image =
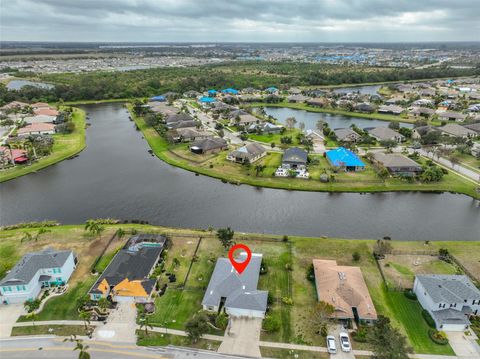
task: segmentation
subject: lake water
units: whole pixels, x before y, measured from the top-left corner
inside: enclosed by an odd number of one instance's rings
[[[0,184],[0,224],[4,224],[47,219],[69,224],[81,223],[90,218],[142,219],[154,224],[178,227],[201,228],[230,226],[238,231],[313,236],[327,236],[351,238],[381,238],[389,235],[392,239],[417,240],[480,240],[480,202],[463,195],[414,193],[384,193],[376,194],[300,192],[270,189],[260,189],[246,185],[236,186],[170,166],[148,153],[149,147],[128,117],[126,109],[117,103],[84,106],[92,124],[87,130],[87,148],[77,157],[20,178]]]
[[[376,95],[378,90],[380,89],[381,85],[371,85],[367,86],[348,87],[336,88],[332,92],[339,93],[343,93],[358,92],[361,94],[372,95]]]
[[[312,112],[288,108],[270,107],[265,107],[265,112],[269,115],[277,119],[280,123],[285,124],[285,120],[290,117],[294,117],[297,121],[297,127],[300,122],[305,123],[305,129],[309,129],[316,130],[316,124],[319,119],[327,123],[331,129],[342,128],[348,128],[353,124],[360,128],[373,127],[388,127],[389,122],[371,119],[367,119],[356,117],[352,117],[341,115],[318,112]],[[413,125],[408,123],[401,123],[402,128],[403,127],[413,128]]]
[[[26,80],[11,80],[7,85],[7,89],[10,90],[18,90],[25,86],[32,86],[45,89],[50,89],[54,88],[54,85],[40,82],[34,82]]]

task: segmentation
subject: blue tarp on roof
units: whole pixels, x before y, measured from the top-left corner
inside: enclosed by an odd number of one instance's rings
[[[206,92],[210,95],[216,95],[217,91],[215,89],[211,89]]]
[[[166,101],[166,100],[165,96],[159,95],[160,96],[155,96],[149,99],[152,101]]]
[[[340,167],[365,167],[365,165],[354,153],[347,149],[343,147],[339,147],[339,148],[332,150],[326,152],[326,155],[329,161],[333,166]]]
[[[227,94],[231,94],[235,95],[238,94],[239,91],[235,89],[231,88],[227,88],[227,89],[222,90],[222,93]]]
[[[278,88],[277,88],[273,86],[268,88],[264,91],[270,92],[274,92],[278,91]]]
[[[208,97],[204,96],[200,98],[199,101],[203,103],[212,103],[216,101],[214,98],[210,97]]]

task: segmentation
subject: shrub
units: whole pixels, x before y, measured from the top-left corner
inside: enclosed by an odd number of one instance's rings
[[[263,321],[263,329],[268,332],[274,332],[278,331],[280,327],[280,323],[279,322],[276,318],[269,315],[267,315]]]
[[[358,262],[360,260],[361,256],[359,252],[357,251],[355,251],[352,255],[352,257],[353,261]]]
[[[405,297],[407,297],[409,299],[413,300],[417,300],[417,296],[416,295],[413,291],[414,290],[408,289],[407,288],[404,292]],[[427,313],[428,315],[428,312]]]
[[[289,297],[285,296],[286,297],[282,297],[282,303],[286,304],[287,305],[293,305],[293,299]]]
[[[307,280],[308,280],[313,283],[315,282],[315,279],[314,268],[313,264],[314,263],[310,264],[307,270]]]
[[[437,329],[431,329],[431,327],[428,331],[429,336],[431,340],[435,343],[440,345],[444,345],[448,344],[448,338],[445,333],[446,332],[440,331],[435,330]]]
[[[225,330],[228,324],[228,318],[226,314],[225,313],[221,313],[217,315],[215,319],[215,326],[220,329]]]
[[[426,310],[422,310],[422,315],[424,319],[428,325],[430,327],[434,329],[436,328],[435,322],[434,321],[430,314]]]
[[[357,330],[352,333],[352,339],[357,342],[363,343],[367,342],[367,334],[368,332],[366,328],[361,326]]]

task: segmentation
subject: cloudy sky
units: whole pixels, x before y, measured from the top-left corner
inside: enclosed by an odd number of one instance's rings
[[[249,42],[337,42],[426,41],[480,41],[480,0],[267,0],[42,0],[0,0],[0,40],[47,41],[145,41],[158,42],[167,41],[206,42],[242,41]]]

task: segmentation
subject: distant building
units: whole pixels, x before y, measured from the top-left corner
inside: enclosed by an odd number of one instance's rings
[[[402,107],[394,105],[383,105],[379,107],[378,112],[381,113],[397,115],[399,115],[405,110]]]
[[[233,267],[228,258],[219,258],[216,263],[215,267],[203,299],[202,304],[204,310],[215,312],[219,312],[223,308],[228,315],[240,317],[264,318],[267,308],[268,291],[257,290],[259,276],[262,260],[262,254],[252,253],[251,259],[245,270],[240,276]]]
[[[376,128],[372,128],[366,129],[370,136],[374,138],[378,141],[385,141],[389,140],[398,142],[399,143],[405,141],[405,136],[387,127],[374,127]]]
[[[228,149],[228,145],[225,139],[219,138],[207,138],[205,139],[200,139],[193,141],[190,147],[191,152],[198,154],[206,154],[217,153],[224,150]]]
[[[338,169],[342,169],[346,171],[359,171],[365,169],[365,165],[358,157],[358,156],[351,151],[343,147],[339,147],[339,148],[332,150],[327,151],[325,154],[326,157],[331,166]]]
[[[454,124],[447,124],[444,126],[438,128],[439,131],[448,136],[462,138],[472,138],[477,137],[477,132],[466,127],[453,123]]]
[[[470,280],[466,275],[417,275],[414,282],[413,290],[423,308],[429,312],[435,322],[437,329],[445,331],[465,331],[470,325],[469,317],[479,315],[480,313],[480,291]]]
[[[54,134],[55,132],[55,125],[54,125],[50,123],[44,123],[38,122],[40,123],[33,123],[20,128],[17,131],[17,135],[20,136],[26,136],[38,134]]]
[[[333,131],[338,141],[343,142],[349,142],[354,143],[360,140],[361,137],[358,133],[353,130],[349,128],[338,128]]]
[[[23,256],[5,277],[0,282],[0,299],[1,303],[6,304],[23,303],[28,300],[34,300],[39,294],[42,287],[49,287],[53,285],[62,285],[68,282],[69,279],[76,267],[77,259],[74,253],[70,250],[60,250],[46,249],[42,251],[29,253]]]
[[[419,164],[413,160],[403,155],[399,154],[388,154],[377,152],[374,155],[374,162],[381,164],[384,167],[393,175],[404,176],[414,176],[420,174],[423,170]]]
[[[239,163],[253,163],[265,156],[267,152],[261,144],[257,143],[250,143],[237,149],[231,152],[227,155],[227,159]]]

